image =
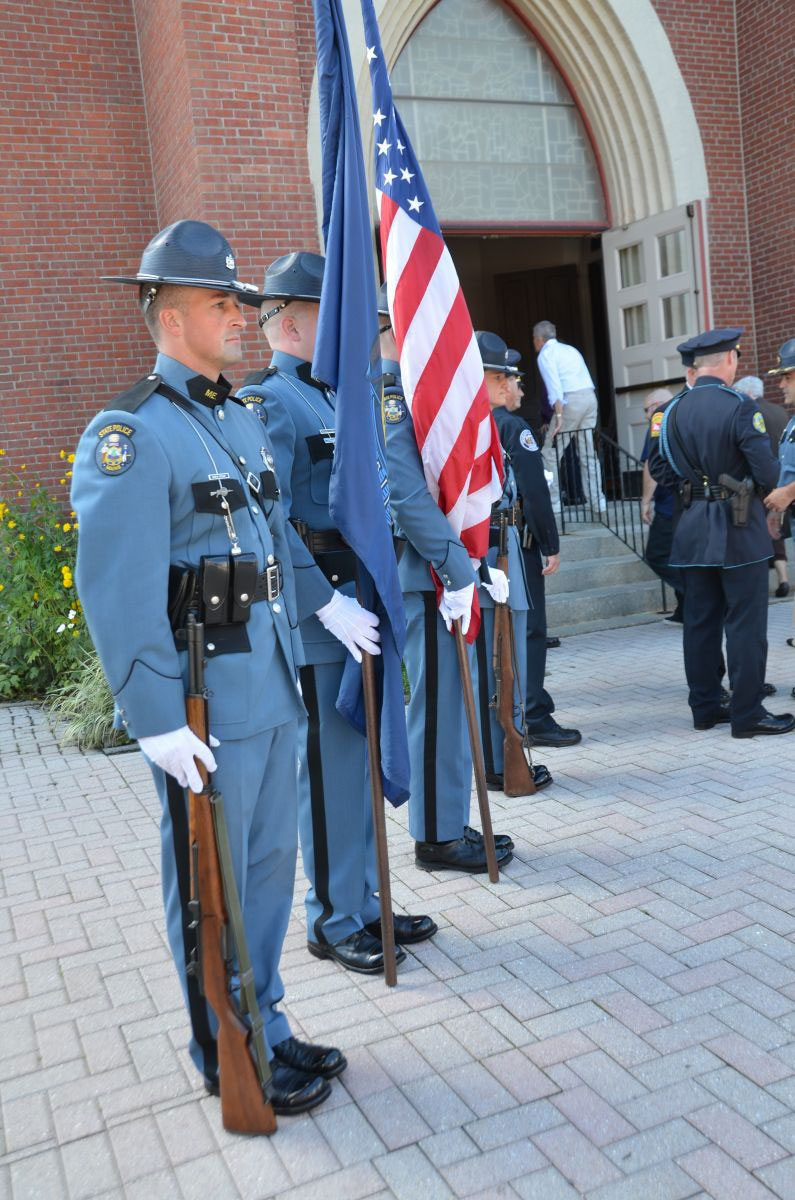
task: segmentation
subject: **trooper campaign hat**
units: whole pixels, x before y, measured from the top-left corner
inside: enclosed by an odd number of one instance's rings
[[[143,252],[137,275],[100,277],[105,281],[139,285],[141,289],[141,301],[144,312],[156,297],[160,286],[166,284],[204,288],[228,292],[235,295],[246,304],[259,307],[262,297],[255,285],[243,283],[237,278],[236,261],[230,245],[220,232],[204,222],[191,220],[179,220],[156,234]]]
[[[739,340],[744,331],[741,327],[727,327],[718,329],[708,330],[691,338],[677,347],[685,366],[693,366],[696,358],[707,355],[725,353],[735,349],[740,354]]]
[[[506,342],[497,334],[487,331],[477,331],[475,335],[478,348],[480,352],[484,369],[498,371],[506,373],[513,364],[509,359],[510,352]]]
[[[795,337],[785,342],[779,349],[777,357],[777,366],[767,371],[767,376],[779,376],[787,374],[795,370]]]
[[[324,257],[313,252],[299,251],[286,254],[274,261],[267,269],[261,298],[266,302],[271,299],[283,301],[268,309],[264,308],[259,321],[261,326],[285,307],[292,301],[300,300],[320,302],[325,263]]]

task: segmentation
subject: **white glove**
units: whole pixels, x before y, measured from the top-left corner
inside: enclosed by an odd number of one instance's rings
[[[491,577],[491,582],[482,584],[496,604],[503,604],[507,603],[509,595],[509,583],[508,576],[502,571],[494,567],[489,567],[489,573]]]
[[[211,774],[217,767],[216,761],[210,749],[186,725],[178,729],[164,734],[138,739],[139,746],[147,758],[176,779],[179,784],[197,793],[201,791],[203,786],[201,777],[193,759],[197,757]],[[210,745],[216,747],[221,743],[210,734]]]
[[[380,634],[378,630],[379,619],[376,615],[361,606],[356,599],[335,590],[330,602],[315,612],[322,625],[343,643],[358,663],[362,661],[362,650],[374,655],[380,654]]]
[[[441,615],[445,622],[448,632],[452,631],[452,623],[459,618],[462,618],[462,632],[466,635],[470,622],[475,583],[470,583],[463,588],[455,591],[444,590],[440,601],[439,610]]]

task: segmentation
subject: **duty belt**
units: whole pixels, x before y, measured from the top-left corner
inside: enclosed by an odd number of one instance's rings
[[[514,526],[520,524],[520,510],[519,505],[515,503],[508,508],[492,510],[490,517],[490,529],[494,529],[499,530],[502,525]]]
[[[708,484],[697,484],[693,483],[691,487],[691,491],[690,495],[692,500],[728,500],[731,496],[729,490],[721,486]]]

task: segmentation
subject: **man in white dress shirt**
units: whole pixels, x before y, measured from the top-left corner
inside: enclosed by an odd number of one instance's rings
[[[546,388],[549,404],[554,411],[542,452],[545,468],[553,477],[550,487],[553,509],[559,515],[561,506],[555,439],[559,433],[583,432],[576,439],[562,438],[557,452],[562,456],[570,440],[576,440],[582,478],[582,488],[586,503],[592,510],[605,511],[606,504],[602,489],[601,469],[594,448],[592,431],[597,423],[598,412],[593,380],[581,353],[574,347],[556,340],[556,327],[549,321],[541,321],[533,327],[533,344],[538,356],[538,365]]]

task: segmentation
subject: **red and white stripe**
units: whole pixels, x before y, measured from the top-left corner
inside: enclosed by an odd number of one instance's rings
[[[472,557],[484,558],[488,549],[488,526],[492,503],[502,495],[503,461],[499,437],[490,410],[481,359],[471,320],[452,259],[442,238],[420,225],[387,195],[377,190],[381,220],[380,233],[392,324],[398,350],[404,393],[411,412],[428,488]]]

